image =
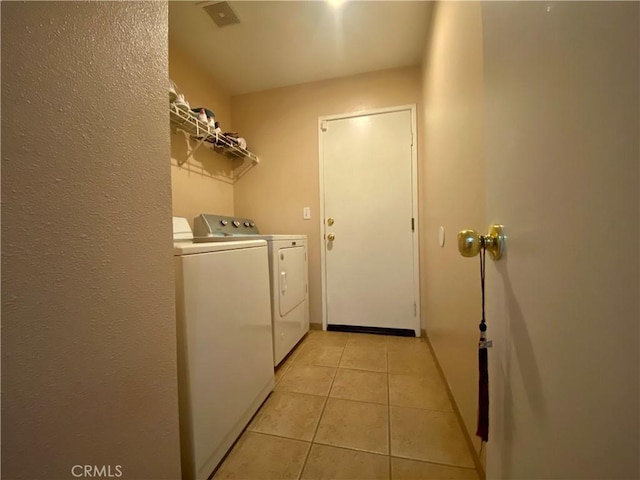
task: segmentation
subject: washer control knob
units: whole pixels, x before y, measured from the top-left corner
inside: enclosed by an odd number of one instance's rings
[[[249,222],[249,225],[251,228],[255,227],[255,223],[253,222]]]
[[[232,223],[234,227],[238,228],[240,226],[240,222],[238,220],[234,220]]]
[[[250,223],[248,222],[244,222],[244,227],[250,227]]]
[[[223,219],[223,220],[220,221],[220,224],[224,226],[226,226],[228,223],[228,221]]]

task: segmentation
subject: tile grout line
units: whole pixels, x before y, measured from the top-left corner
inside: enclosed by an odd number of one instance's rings
[[[276,385],[280,382],[297,361],[303,350],[313,346],[304,341],[297,345],[294,351],[295,355],[291,359],[291,364],[287,366],[287,368]],[[312,436],[311,441],[307,442],[309,445],[305,458],[297,478],[299,480],[301,477],[305,467],[313,444],[312,441],[316,431]],[[261,433],[264,435],[268,435],[279,438],[302,441],[304,440],[293,439],[290,437],[280,436],[278,435],[260,432],[253,432],[256,433]],[[290,392],[286,390],[280,390],[280,392],[298,394],[302,395],[317,396],[312,394],[297,392]],[[326,397],[322,409],[321,416],[325,406],[326,406]],[[271,393],[276,393],[274,386],[274,391]],[[318,423],[319,425],[319,418]]]
[[[348,341],[348,337],[346,341],[344,346],[338,362],[338,367],[336,367],[333,377],[326,395],[324,403],[321,411],[313,434],[311,440],[306,456],[299,474],[297,478],[300,480],[305,469],[309,458],[312,447],[313,447],[315,438],[317,434],[318,429],[328,402],[329,396],[337,375],[340,362]]]
[[[476,467],[463,466],[454,464],[431,461],[408,456],[392,455],[388,455],[383,453],[362,449],[355,448],[341,445],[337,445],[319,442],[312,442],[295,438],[269,433],[256,431],[252,431],[252,433],[263,436],[295,441],[309,444],[311,446],[315,444],[332,448],[344,450],[352,452],[366,453],[368,454],[405,460],[421,463],[445,467],[472,471],[477,473]]]
[[[396,458],[398,459],[405,460],[439,466],[452,468],[472,471],[477,473],[477,469],[474,467],[463,466],[457,465],[438,462],[431,461],[419,459],[407,456],[392,456],[392,458]]]
[[[440,465],[444,467],[455,468],[466,470],[477,471],[475,468],[430,461],[415,458],[391,455],[391,419],[390,382],[389,356],[390,354],[388,340],[384,343],[385,353],[385,369],[387,384],[388,435],[388,454],[384,454],[345,446],[334,445],[316,441],[317,432],[327,406],[331,394],[339,369],[365,372],[378,373],[378,371],[349,367],[340,367],[348,345],[354,346],[350,334],[341,349],[340,357],[329,386],[327,393],[323,395],[295,392],[290,393],[320,397],[324,397],[324,402],[307,451],[299,474],[297,478],[301,478],[308,462],[313,445],[322,445],[347,451],[360,452],[387,457],[389,479],[392,478],[392,458],[404,459],[426,464]],[[446,413],[450,412],[417,407],[399,407],[410,409]],[[300,359],[303,349],[300,349],[288,368],[292,368]],[[375,405],[382,405],[376,402],[347,399],[340,399]],[[421,377],[425,375],[415,372],[406,372],[399,375],[417,376]],[[323,347],[322,343],[316,345],[304,344],[306,351],[315,347]],[[362,347],[376,347],[376,345],[355,345]],[[270,435],[280,438],[291,438],[272,434]],[[311,363],[308,365],[325,366],[330,366]],[[269,435],[261,432],[254,432]]]
[[[434,361],[438,375],[441,379],[445,388],[460,430],[462,434],[476,468],[479,478],[486,478],[486,472],[474,444],[469,432],[466,427],[457,403],[445,376],[444,372],[429,338],[425,332],[425,338],[427,346]]]
[[[297,343],[291,351],[285,357],[277,367],[278,368],[283,370],[281,375],[279,379],[275,382],[273,391],[275,391],[275,386],[277,386],[295,362],[297,358],[307,345],[306,338]],[[274,375],[275,377],[275,370]]]
[[[376,451],[351,447],[346,446],[320,442],[314,442],[313,445],[317,445],[327,447],[334,449],[347,450],[345,451],[363,453],[383,457],[390,457],[387,454]]]

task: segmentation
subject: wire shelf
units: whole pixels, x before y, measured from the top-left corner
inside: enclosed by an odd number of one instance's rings
[[[178,128],[199,141],[185,161],[187,161],[199,147],[203,144],[217,152],[225,155],[231,158],[245,159],[249,159],[249,164],[245,166],[246,161],[239,167],[241,170],[238,177],[242,175],[249,168],[259,162],[259,157],[248,150],[240,147],[231,137],[211,130],[208,126],[196,118],[190,110],[178,107],[175,103],[170,103],[170,121]]]

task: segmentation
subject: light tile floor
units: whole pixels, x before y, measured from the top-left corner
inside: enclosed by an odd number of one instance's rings
[[[265,402],[215,474],[214,479],[262,480],[313,479],[335,480],[410,479],[479,479],[472,458],[427,344],[423,339],[349,333],[311,331],[276,371],[276,388]]]

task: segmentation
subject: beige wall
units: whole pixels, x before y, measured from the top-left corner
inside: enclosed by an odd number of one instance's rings
[[[192,149],[197,143],[181,131],[176,131],[172,125],[171,144],[171,170],[173,215],[186,217],[192,225],[193,217],[202,213],[212,213],[230,216],[234,214],[232,169],[237,164],[232,160],[214,151],[203,145],[195,151],[193,156],[187,160]],[[191,60],[171,39],[169,45],[169,76],[177,85],[179,93],[183,93],[191,108],[204,107],[213,111],[223,131],[231,131],[231,107],[229,94],[218,86],[202,68]]]
[[[423,119],[420,142],[423,161],[421,216],[421,287],[422,321],[475,447],[479,449],[480,443],[475,434],[477,406],[477,356],[478,324],[481,317],[480,284],[478,258],[465,259],[457,252],[456,235],[460,229],[473,228],[484,234],[487,227],[485,220],[485,174],[483,118],[482,20],[480,4],[469,2],[442,2],[434,6],[422,69]],[[444,225],[446,236],[445,248],[438,245],[438,228]]]
[[[168,114],[166,105],[167,53],[167,5],[153,2],[2,2],[2,478],[72,478],[71,468],[77,464],[101,465],[121,466],[122,478],[180,478],[173,275],[172,268]]]
[[[260,156],[261,163],[250,171],[234,186],[235,213],[240,216],[253,218],[264,233],[298,233],[308,235],[309,244],[310,322],[321,324],[320,230],[319,207],[318,121],[320,116],[407,104],[420,104],[420,73],[418,67],[411,67],[377,72],[333,80],[312,83],[232,97],[232,127],[247,139],[249,148]],[[306,205],[311,207],[312,219],[303,221],[303,209]]]

